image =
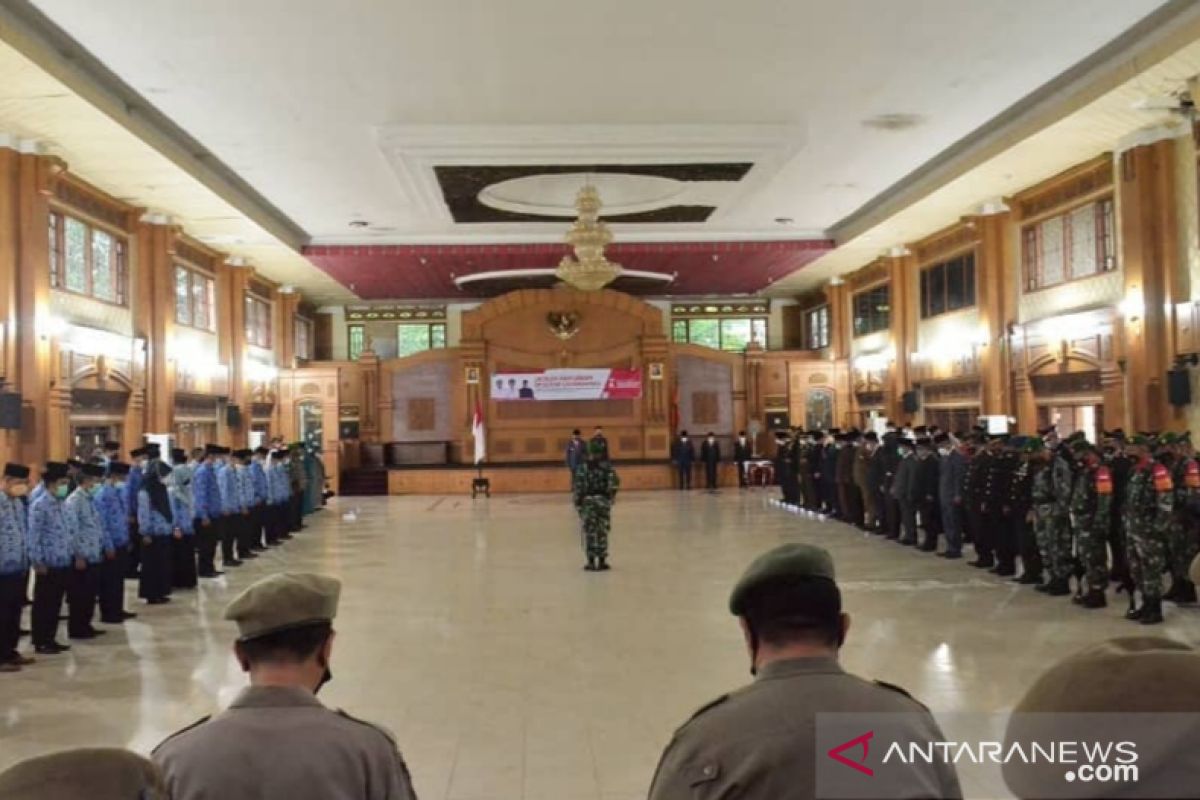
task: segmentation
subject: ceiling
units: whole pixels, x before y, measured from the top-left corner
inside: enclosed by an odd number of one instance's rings
[[[581,15],[576,5],[544,0],[477,3],[443,0],[247,3],[228,0],[147,4],[138,0],[34,0],[37,7],[311,237],[310,256],[328,275],[271,250],[281,244],[185,175],[167,176],[153,156],[120,139],[118,127],[43,75],[7,81],[15,53],[0,51],[0,129],[43,140],[101,187],[191,222],[211,244],[262,263],[269,277],[295,284],[319,301],[361,297],[425,296],[374,292],[443,292],[469,265],[446,258],[436,279],[421,276],[407,256],[352,256],[323,245],[485,246],[559,242],[566,227],[562,211],[464,215],[448,195],[440,174],[491,172],[477,188],[536,206],[536,191],[504,184],[505,178],[624,166],[749,164],[737,181],[689,180],[675,203],[642,210],[643,219],[612,224],[618,243],[654,242],[695,293],[795,290],[812,267],[787,280],[779,270],[798,268],[828,250],[827,232],[900,180],[1113,39],[1162,4],[1159,0],[1015,0],[990,4],[943,0],[854,0],[609,2],[603,14]],[[758,253],[746,263],[679,269],[698,243],[729,249],[739,242],[813,241],[781,262]],[[628,268],[656,270],[651,254],[637,254],[637,263],[616,250]]]

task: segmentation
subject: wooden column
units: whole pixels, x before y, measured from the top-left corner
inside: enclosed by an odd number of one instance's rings
[[[124,443],[127,450],[139,445],[145,432],[162,433],[173,429],[176,382],[175,355],[171,352],[175,331],[174,243],[180,229],[164,222],[144,222],[138,227],[137,246],[138,259],[134,275],[136,279],[132,289],[134,334],[147,342],[147,375],[142,430],[127,430]]]
[[[246,321],[246,297],[248,282],[252,271],[248,266],[227,263],[220,266],[218,286],[223,286],[226,312],[219,315],[220,352],[222,361],[228,365],[229,378],[228,403],[238,407],[241,413],[241,426],[230,427],[228,434],[235,447],[245,447],[248,441],[250,410],[248,402],[249,395],[246,389],[246,374],[244,364],[247,352]]]
[[[10,388],[20,389],[20,351],[18,346],[22,335],[26,335],[20,323],[20,284],[19,279],[20,245],[19,179],[20,157],[16,149],[0,148],[0,309],[9,324],[3,328],[3,339],[0,345],[0,373]],[[0,430],[0,458],[6,461],[19,461],[23,459],[20,429]]]
[[[302,296],[290,287],[283,287],[276,292],[275,298],[276,316],[277,323],[273,328],[276,333],[275,348],[279,364],[283,366],[292,367],[295,359],[295,319]]]
[[[1126,150],[1120,155],[1118,182],[1122,265],[1124,270],[1126,313],[1124,323],[1128,407],[1127,430],[1159,430],[1167,424],[1171,416],[1165,384],[1173,350],[1173,323],[1170,310],[1177,299],[1169,296],[1172,283],[1167,277],[1175,267],[1177,252],[1174,190],[1173,139],[1164,140]]]
[[[1014,315],[1008,292],[1009,276],[1019,275],[1019,269],[1010,257],[1009,236],[1010,219],[1008,212],[971,218],[980,236],[976,261],[976,288],[980,322],[986,332],[987,344],[979,349],[981,396],[981,413],[1010,415],[1014,412],[1010,407],[1005,340],[1008,322]]]
[[[360,437],[364,442],[379,442],[379,392],[380,360],[373,350],[365,350],[359,359],[361,388],[359,415],[360,425]]]
[[[902,405],[902,396],[908,390],[910,383],[909,365],[911,356],[917,342],[916,325],[919,298],[913,296],[911,274],[914,267],[912,256],[887,256],[882,260],[887,270],[890,289],[890,340],[896,356],[887,373],[887,381],[884,387],[884,404],[887,417],[894,421],[902,421],[905,416]]]
[[[829,355],[831,359],[835,361],[848,359],[850,353],[850,349],[852,318],[850,311],[850,294],[845,283],[835,284],[831,282],[826,289],[826,294],[830,311],[830,340]]]

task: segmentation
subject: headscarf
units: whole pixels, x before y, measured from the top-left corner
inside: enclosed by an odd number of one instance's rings
[[[189,509],[194,506],[193,492],[191,484],[194,468],[186,463],[173,467],[170,478],[170,491],[181,499]]]
[[[170,504],[169,495],[164,480],[172,472],[172,468],[163,461],[154,461],[148,468],[142,484],[142,490],[148,494],[151,507],[156,511],[169,523],[173,523],[173,516]]]

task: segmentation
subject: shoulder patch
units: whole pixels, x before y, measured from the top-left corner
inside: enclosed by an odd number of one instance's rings
[[[874,684],[878,686],[900,694],[912,701],[922,708],[928,711],[928,708],[914,697],[906,690],[900,686],[883,681],[875,680]]]
[[[1095,486],[1097,494],[1107,495],[1113,493],[1113,482],[1111,472],[1106,466],[1101,466],[1096,469],[1095,476]]]
[[[344,718],[351,721],[370,728],[376,731],[385,737],[394,747],[396,744],[396,740],[393,734],[388,730],[380,725],[357,718],[349,714],[345,710],[338,708],[335,713]]]
[[[157,752],[161,747],[173,739],[198,727],[210,721],[212,717],[211,715],[206,715],[193,723],[171,734],[156,746],[152,752],[152,754]]]
[[[1188,459],[1185,471],[1185,485],[1189,488],[1200,488],[1200,462],[1194,459]]]

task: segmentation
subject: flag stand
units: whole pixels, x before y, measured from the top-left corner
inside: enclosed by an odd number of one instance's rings
[[[488,478],[483,477],[482,468],[482,462],[476,463],[477,469],[477,475],[472,481],[472,490],[471,495],[474,500],[479,493],[483,493],[485,497],[490,498],[490,482]]]

